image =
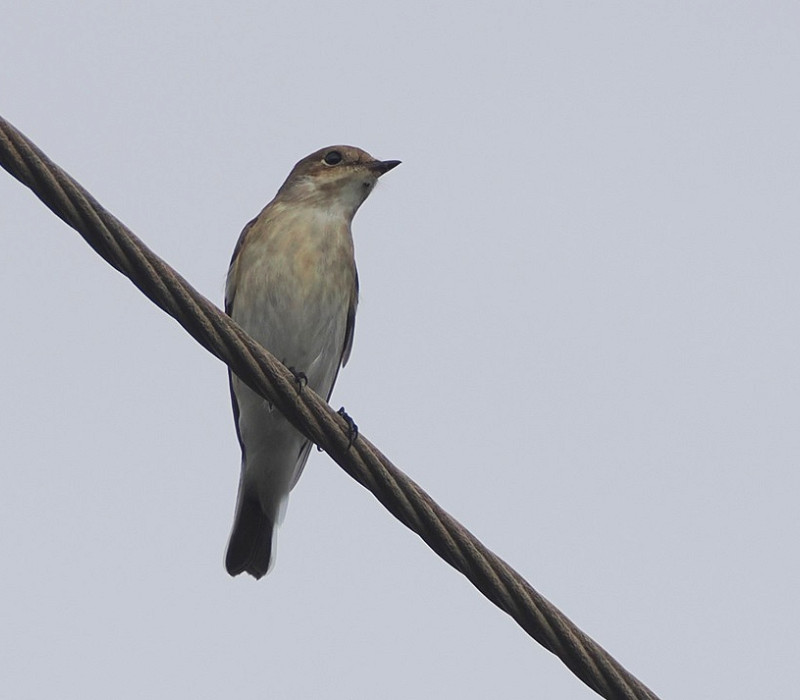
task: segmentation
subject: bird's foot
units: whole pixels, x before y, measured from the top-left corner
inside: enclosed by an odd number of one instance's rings
[[[302,393],[303,388],[308,384],[308,380],[306,375],[304,372],[296,370],[293,366],[286,368],[290,371],[294,378],[297,385],[298,393]]]
[[[342,407],[336,412],[347,422],[348,450],[352,446],[358,436],[358,426],[347,413],[344,407]]]

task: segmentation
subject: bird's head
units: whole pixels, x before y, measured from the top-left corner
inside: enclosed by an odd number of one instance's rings
[[[304,158],[297,163],[277,194],[285,203],[315,206],[342,210],[345,215],[351,218],[373,189],[379,177],[400,164],[398,160],[379,161],[361,149],[351,146],[339,145],[321,149]]]

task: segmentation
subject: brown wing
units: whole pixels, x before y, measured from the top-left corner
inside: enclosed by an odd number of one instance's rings
[[[326,398],[329,402],[340,368],[346,364],[349,358],[353,343],[356,312],[358,302],[359,286],[357,271],[355,271],[354,286],[347,314],[345,335],[341,358],[332,382],[331,387]]]
[[[346,365],[350,355],[352,347],[354,335],[355,321],[359,292],[359,284],[357,270],[354,270],[354,283],[353,292],[351,296],[347,316],[347,323],[341,361],[341,366]]]
[[[225,313],[231,316],[237,284],[237,270],[239,254],[247,236],[258,218],[258,216],[246,224],[241,233],[235,246],[229,267],[226,284],[225,295]]]
[[[237,268],[240,251],[243,245],[248,233],[252,228],[258,217],[257,217],[246,224],[241,233],[235,247],[230,264],[226,282],[225,297],[225,313],[231,316],[234,302],[237,284]],[[229,385],[236,433],[242,452],[243,460],[245,457],[245,446],[239,428],[239,407],[233,387],[233,376],[229,367],[228,371]]]

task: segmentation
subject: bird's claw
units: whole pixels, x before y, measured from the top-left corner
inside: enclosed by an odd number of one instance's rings
[[[348,447],[350,449],[358,436],[358,426],[345,410],[342,406],[337,412],[347,423]]]
[[[308,384],[308,380],[306,375],[304,372],[296,370],[294,367],[287,367],[289,371],[293,376],[297,385],[298,393],[302,393],[303,388]]]

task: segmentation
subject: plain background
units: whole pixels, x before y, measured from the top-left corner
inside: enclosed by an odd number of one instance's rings
[[[384,453],[664,699],[789,697],[796,693],[800,591],[798,548],[800,212],[800,7],[795,3],[718,2],[266,3],[95,2],[2,2],[0,111],[214,302],[221,303],[228,260],[241,227],[271,198],[297,159],[326,144],[353,143],[381,158],[403,160],[359,211],[354,225],[362,291],[353,355],[333,394]],[[228,578],[221,563],[232,519],[239,466],[224,367],[99,258],[20,184],[4,175],[0,179],[0,291],[3,301],[0,425],[0,676],[5,698],[486,698],[591,698],[594,694],[388,514],[323,454],[313,453],[280,532],[277,567],[264,581]]]

